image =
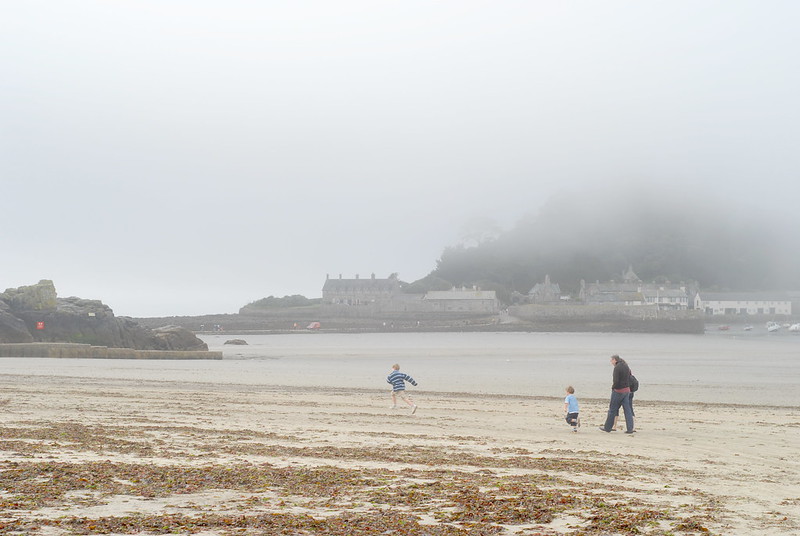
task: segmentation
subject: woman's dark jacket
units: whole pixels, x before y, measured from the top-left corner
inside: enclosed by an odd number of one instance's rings
[[[629,380],[631,373],[630,369],[625,361],[618,361],[613,370],[613,380],[612,389],[617,390],[629,388]]]

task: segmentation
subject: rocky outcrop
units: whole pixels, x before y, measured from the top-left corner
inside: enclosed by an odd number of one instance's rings
[[[0,342],[19,343],[28,343],[34,340],[23,321],[12,314],[9,310],[9,306],[4,302],[0,300]]]
[[[177,326],[165,326],[151,330],[155,336],[156,342],[161,346],[157,349],[164,350],[208,350],[208,345],[195,336],[192,332],[185,328]]]
[[[88,300],[75,297],[58,298],[52,281],[44,280],[35,285],[7,290],[0,295],[0,343],[20,343],[31,342],[54,343],[77,343],[114,348],[127,348],[141,350],[208,350],[207,345],[187,329],[173,326],[156,330],[144,328],[130,318],[114,316],[112,309],[98,300]]]
[[[42,311],[55,310],[57,307],[57,295],[55,287],[51,280],[42,280],[35,285],[21,287],[14,289],[7,289],[4,293],[0,294],[0,300],[5,302],[11,309],[21,311]]]

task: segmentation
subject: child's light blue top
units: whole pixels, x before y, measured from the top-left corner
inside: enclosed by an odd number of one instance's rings
[[[579,413],[579,405],[577,399],[574,394],[570,394],[565,397],[565,402],[568,406],[567,413]]]

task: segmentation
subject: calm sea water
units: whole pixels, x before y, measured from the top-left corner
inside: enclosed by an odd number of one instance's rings
[[[394,362],[418,381],[420,391],[432,391],[562,397],[565,385],[572,384],[581,398],[607,398],[612,376],[608,357],[615,352],[627,360],[641,384],[638,400],[653,400],[800,406],[800,335],[786,333],[728,332],[698,335],[564,333],[418,333],[350,334],[305,333],[280,335],[253,335],[219,334],[202,336],[212,350],[222,350],[223,361],[161,361],[36,359],[7,358],[0,360],[0,375],[47,375],[77,377],[251,385],[326,386],[355,389],[388,389],[385,378]],[[231,338],[244,338],[248,346],[224,345]]]

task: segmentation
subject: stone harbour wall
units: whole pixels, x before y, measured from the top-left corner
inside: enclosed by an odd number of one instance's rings
[[[111,348],[103,346],[94,346],[86,344],[68,343],[11,343],[9,344],[0,344],[0,357],[71,358],[116,359],[159,359],[172,360],[211,359],[218,360],[222,359],[222,352],[214,351],[138,350],[127,348]]]
[[[572,320],[579,319],[593,320],[610,319],[635,319],[648,320],[652,319],[673,320],[700,319],[704,317],[702,312],[694,310],[668,310],[660,309],[655,305],[643,305],[631,306],[616,304],[562,305],[551,305],[532,304],[508,307],[511,315],[527,320],[556,319]]]

